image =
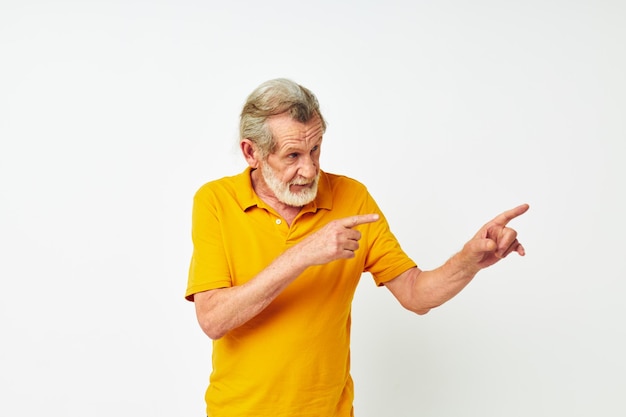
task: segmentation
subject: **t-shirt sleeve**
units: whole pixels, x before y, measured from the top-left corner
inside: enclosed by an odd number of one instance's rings
[[[418,265],[404,252],[397,239],[391,231],[388,222],[372,196],[368,192],[366,200],[366,213],[378,213],[381,218],[377,221],[369,224],[366,237],[369,248],[365,262],[365,271],[371,273],[377,286],[381,286],[386,282],[392,280],[402,273]]]
[[[232,283],[223,243],[222,229],[219,220],[220,205],[216,195],[212,193],[209,187],[204,186],[194,195],[192,214],[192,234],[193,250],[189,270],[187,287],[185,297],[188,301],[193,301],[194,294],[212,289],[230,287]]]

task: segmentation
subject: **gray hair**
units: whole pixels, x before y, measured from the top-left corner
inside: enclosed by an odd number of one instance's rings
[[[272,116],[288,112],[293,119],[299,122],[306,123],[316,116],[320,118],[324,133],[326,129],[326,123],[321,113],[317,99],[310,90],[290,80],[283,78],[279,78],[264,82],[249,95],[240,115],[240,140],[249,139],[256,144],[264,159],[275,150],[276,143],[266,122]]]

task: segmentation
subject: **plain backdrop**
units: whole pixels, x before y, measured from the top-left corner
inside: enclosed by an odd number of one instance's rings
[[[492,0],[233,1],[145,0],[68,1],[0,0],[0,416],[204,416],[204,393],[210,371],[211,344],[196,323],[193,305],[183,299],[191,250],[190,219],[192,196],[204,182],[240,172],[246,166],[236,147],[238,115],[246,96],[263,80],[286,76],[314,90],[328,123],[322,156],[323,170],[352,176],[365,183],[385,213],[403,247],[424,270],[438,266],[463,245],[481,225],[504,210],[526,202],[532,209],[513,223],[528,256],[512,256],[480,274],[460,295],[422,318],[402,309],[385,288],[376,288],[370,275],[364,274],[353,304],[352,366],[356,385],[356,416],[408,416],[622,416],[626,415],[625,198],[626,82],[626,3],[618,0]]]

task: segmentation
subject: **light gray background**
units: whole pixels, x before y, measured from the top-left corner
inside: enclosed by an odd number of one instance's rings
[[[323,169],[356,177],[369,186],[407,252],[425,269],[436,267],[456,251],[485,222],[503,210],[528,201],[532,210],[512,223],[529,253],[525,258],[514,256],[482,273],[456,298],[423,318],[402,310],[387,290],[377,288],[365,274],[354,301],[353,358],[357,416],[622,416],[626,414],[624,215],[624,141],[626,137],[626,4],[622,1],[330,1],[19,1],[1,0],[0,11],[0,416],[201,416],[210,363],[210,343],[197,326],[192,305],[183,300],[190,252],[190,212],[193,193],[204,182],[241,171],[245,165],[236,150],[238,112],[247,94],[263,80],[281,76],[292,78],[315,91],[329,124],[322,156]]]

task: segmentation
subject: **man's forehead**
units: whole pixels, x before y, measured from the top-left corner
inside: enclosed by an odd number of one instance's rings
[[[285,140],[289,141],[296,140],[305,141],[320,140],[323,134],[323,125],[320,117],[316,115],[307,122],[304,123],[293,119],[287,112],[279,115],[273,116],[268,119],[268,123],[275,140],[279,143]]]

